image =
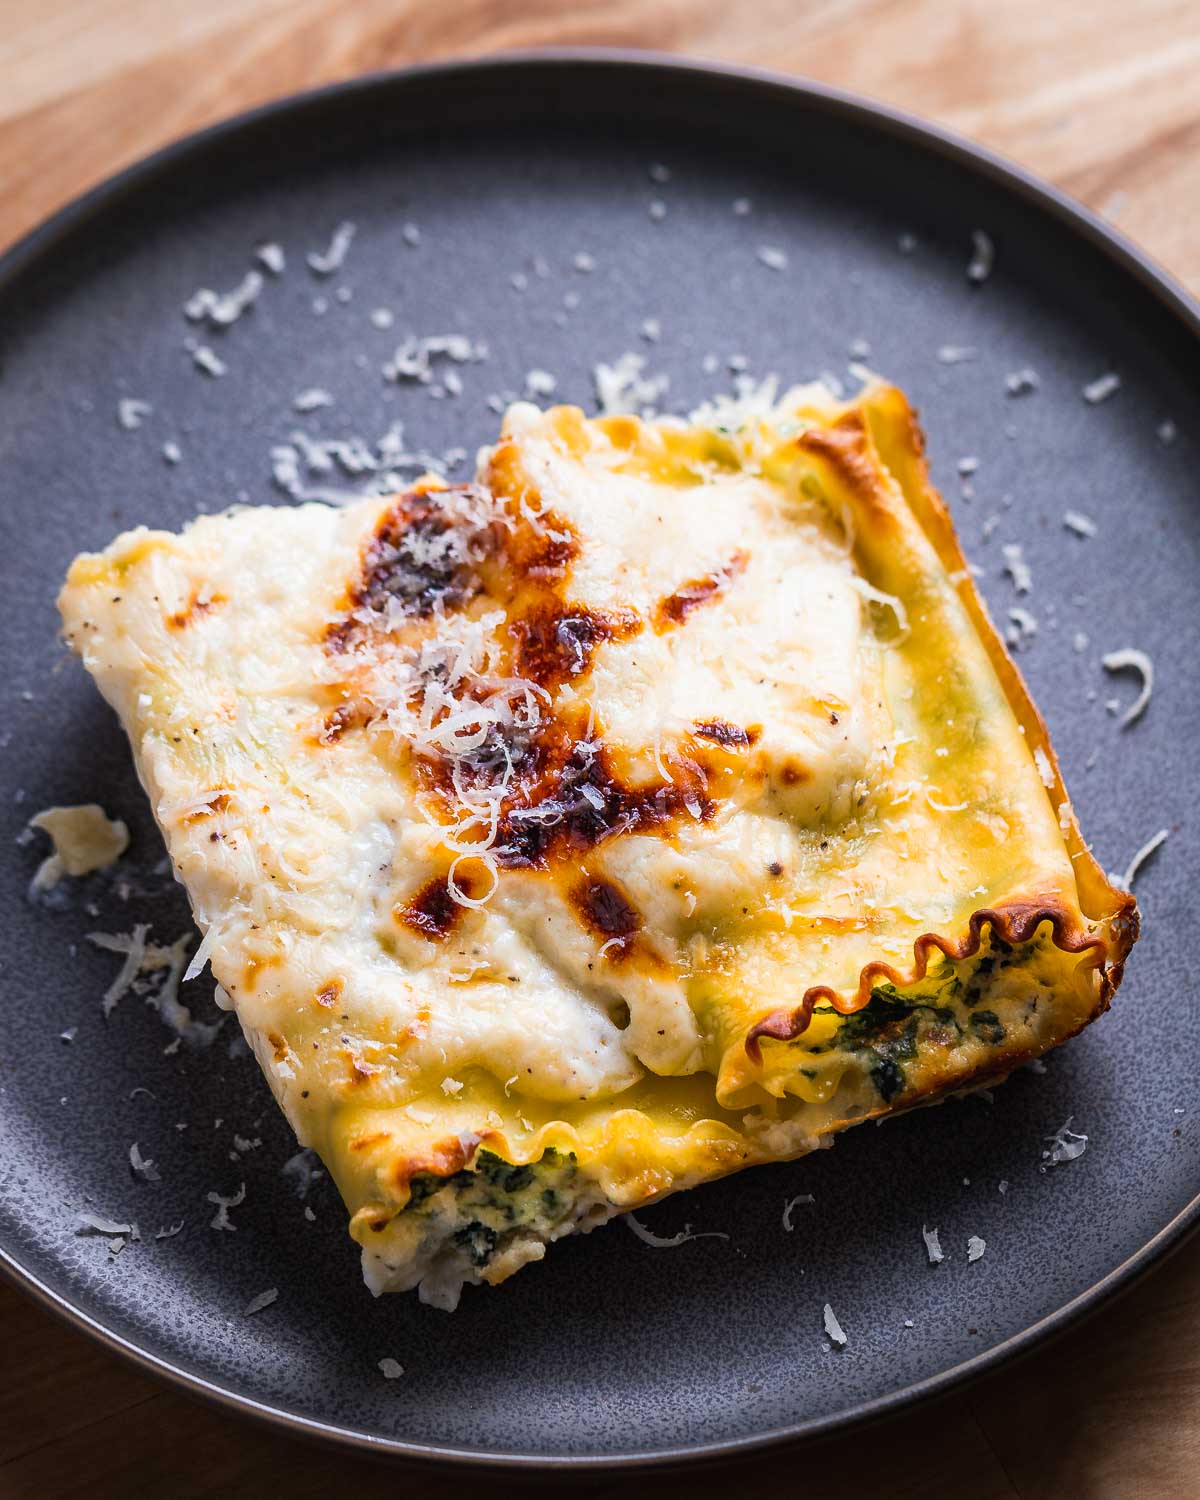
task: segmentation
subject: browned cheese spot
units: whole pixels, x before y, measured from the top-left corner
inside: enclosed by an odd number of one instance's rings
[[[683,624],[692,612],[722,593],[734,579],[744,571],[749,559],[747,551],[736,551],[725,565],[700,578],[688,581],[659,601],[655,611],[654,626],[659,633]]]
[[[447,489],[417,487],[398,496],[377,524],[363,552],[359,575],[348,590],[341,618],[329,625],[325,643],[333,651],[349,649],[376,618],[382,624],[398,611],[403,618],[428,619],[438,607],[459,610],[482,591],[478,565],[497,545],[492,523],[480,519],[483,508],[475,503],[478,493],[474,486],[462,485]]]
[[[222,595],[214,594],[201,598],[193,591],[187,605],[181,610],[170,615],[167,622],[170,628],[177,630],[183,630],[204,615],[217,609],[228,601]]]
[[[747,748],[755,744],[761,734],[760,726],[752,726],[747,729],[719,720],[699,722],[695,727],[695,733],[698,737],[708,740],[725,748]]]
[[[343,989],[343,981],[339,978],[334,978],[327,982],[316,994],[315,999],[317,1004],[327,1009],[332,1009],[340,999]]]
[[[535,682],[544,689],[551,689],[583,674],[590,668],[594,648],[602,641],[627,640],[641,631],[644,623],[634,609],[594,611],[582,606],[560,606],[553,604],[538,607],[510,622],[509,632],[515,642],[515,669],[517,674]]]
[[[400,924],[432,941],[445,941],[465,909],[451,894],[447,875],[440,875],[428,881],[414,896],[394,909],[394,916]],[[472,896],[472,883],[468,875],[461,874],[455,876],[455,884],[464,895]]]
[[[182,824],[186,826],[199,822],[213,815],[227,811],[231,804],[231,797],[227,792],[221,791],[209,798],[203,806],[198,806],[181,820]]]
[[[362,724],[362,712],[358,705],[348,701],[340,704],[326,715],[317,738],[320,744],[330,745],[336,743],[350,728],[357,727]]]

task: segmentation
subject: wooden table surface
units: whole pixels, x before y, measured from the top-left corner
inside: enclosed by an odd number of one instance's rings
[[[164,142],[248,106],[316,84],[419,60],[551,44],[634,46],[680,51],[790,70],[897,104],[984,142],[1045,176],[1113,219],[1193,291],[1200,292],[1200,3],[1196,0],[746,0],[442,0],[38,0],[0,0],[0,247],[91,184]],[[969,1495],[972,1500],[1192,1500],[1200,1494],[1200,1256],[1194,1243],[1098,1318],[967,1391],[801,1455],[785,1451],[740,1461],[733,1469],[570,1483],[584,1494],[712,1495],[719,1486],[827,1500],[878,1492],[896,1500]],[[0,1496],[151,1496],[324,1495],[333,1486],[394,1487],[415,1500],[460,1494],[462,1478],[396,1474],[293,1441],[165,1390],[64,1327],[17,1293],[0,1286]],[[488,1493],[514,1496],[529,1485],[497,1478]]]

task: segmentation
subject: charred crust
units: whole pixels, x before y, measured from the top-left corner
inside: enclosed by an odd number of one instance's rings
[[[586,876],[570,890],[569,900],[580,921],[590,930],[600,935],[606,940],[617,939],[623,942],[639,931],[643,925],[641,915],[623,890],[615,882],[603,877]]]
[[[595,647],[601,642],[626,640],[639,633],[643,627],[642,619],[634,609],[595,611],[579,605],[565,606],[550,603],[536,606],[510,623],[509,632],[515,643],[514,663],[517,674],[548,690],[589,671]]]
[[[749,560],[749,554],[742,549],[734,553],[726,564],[701,577],[688,581],[659,601],[655,608],[654,623],[655,630],[660,633],[683,624],[691,613],[723,592],[734,579],[744,571]]]
[[[419,486],[398,495],[377,522],[363,549],[358,575],[349,587],[341,617],[326,628],[325,643],[331,651],[345,651],[354,644],[373,615],[383,620],[393,609],[412,619],[427,619],[439,608],[460,609],[483,589],[478,566],[499,544],[494,526],[473,520],[468,505],[476,491],[471,485],[435,489]]]
[[[447,938],[461,917],[464,909],[451,892],[448,875],[440,875],[431,879],[405,903],[396,907],[393,912],[397,922],[431,941],[440,942]],[[470,878],[465,874],[456,876],[456,885],[467,897],[472,894]]]
[[[726,748],[747,748],[753,746],[761,736],[761,730],[759,726],[743,728],[721,720],[710,720],[697,723],[694,728],[695,735]]]

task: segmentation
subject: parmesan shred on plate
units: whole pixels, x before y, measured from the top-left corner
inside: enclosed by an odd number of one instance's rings
[[[138,1143],[134,1142],[129,1149],[129,1159],[131,1168],[134,1174],[142,1180],[149,1183],[161,1182],[161,1175],[154,1161],[143,1157],[140,1151]]]
[[[282,275],[286,268],[286,259],[284,249],[276,242],[268,242],[260,245],[256,251],[256,257],[263,266],[273,275]]]
[[[1087,514],[1073,510],[1066,510],[1063,516],[1063,524],[1065,528],[1080,537],[1086,539],[1095,537],[1098,533],[1097,523]]]
[[[1145,652],[1131,648],[1123,648],[1103,656],[1101,660],[1105,670],[1112,673],[1128,670],[1137,671],[1142,678],[1140,691],[1135,699],[1119,720],[1119,728],[1126,729],[1140,718],[1151,700],[1154,682],[1154,672],[1152,660]]]
[[[847,1343],[847,1338],[830,1304],[826,1303],[823,1308],[823,1321],[824,1331],[835,1348],[844,1348]]]
[[[125,1223],[112,1220],[99,1215],[81,1211],[77,1216],[79,1226],[77,1230],[78,1234],[93,1234],[110,1237],[138,1238],[137,1224],[132,1222]]]
[[[349,505],[371,495],[390,494],[407,487],[414,472],[432,472],[443,476],[466,459],[466,450],[455,446],[438,455],[405,447],[404,424],[396,419],[373,444],[355,433],[332,439],[315,439],[300,430],[291,433],[287,442],[275,445],[269,452],[274,485],[297,502],[317,501],[335,505]],[[344,477],[353,482],[349,485],[330,481]]]
[[[240,283],[227,293],[217,293],[208,288],[199,288],[184,306],[185,317],[192,322],[206,322],[217,328],[231,326],[256,301],[264,286],[264,279],[259,271],[249,270]]]
[[[1007,395],[1015,397],[1030,394],[1038,389],[1040,385],[1040,379],[1036,371],[1031,366],[1026,366],[1008,374],[1005,378],[1005,388]]]
[[[270,1287],[257,1295],[243,1308],[243,1316],[248,1317],[261,1311],[275,1302],[279,1295],[277,1287]]]
[[[383,1357],[377,1363],[377,1367],[385,1379],[390,1381],[402,1377],[404,1373],[404,1368],[396,1359],[389,1357]]]
[[[941,1247],[937,1227],[931,1230],[923,1226],[922,1233],[929,1264],[936,1265],[942,1262],[945,1258]]]
[[[1163,828],[1146,841],[1135,853],[1125,871],[1119,874],[1113,873],[1108,877],[1112,883],[1122,889],[1131,891],[1135,880],[1142,866],[1169,837],[1169,829]]]
[[[1008,610],[1010,623],[1005,632],[1005,639],[1009,645],[1018,650],[1025,646],[1038,635],[1038,620],[1030,611],[1015,605]]]
[[[1113,372],[1107,372],[1085,385],[1082,391],[1084,401],[1090,405],[1095,405],[1104,401],[1116,393],[1121,384],[1120,377]]]
[[[216,1230],[236,1231],[236,1227],[230,1220],[228,1211],[243,1204],[246,1194],[246,1184],[243,1182],[235,1194],[227,1198],[215,1192],[209,1192],[206,1196],[207,1201],[217,1206],[217,1211],[210,1223],[210,1227]]]
[[[124,398],[118,401],[117,418],[118,424],[123,430],[134,431],[141,427],[144,418],[152,414],[153,408],[149,402],[134,398]]]
[[[306,256],[307,263],[313,272],[323,277],[331,276],[343,266],[357,230],[356,224],[351,221],[342,221],[335,229],[327,249],[323,252],[311,251]]]
[[[782,1222],[784,1230],[790,1233],[795,1229],[792,1220],[793,1209],[801,1205],[810,1205],[816,1202],[812,1194],[800,1194],[786,1201],[783,1211]]]
[[[967,1241],[967,1257],[968,1263],[973,1263],[982,1258],[986,1249],[986,1241],[978,1235],[971,1235]]]
[[[977,229],[972,232],[972,251],[966,270],[967,279],[973,284],[980,285],[988,279],[994,267],[995,259],[995,248],[991,237],[983,230]]]
[[[605,415],[637,412],[646,413],[651,411],[670,385],[668,375],[644,376],[645,360],[643,356],[632,351],[626,351],[612,365],[597,363],[593,368],[593,381],[600,412]]]
[[[1023,549],[1020,543],[1009,543],[1003,545],[1001,550],[1004,558],[1004,571],[1012,580],[1014,590],[1019,596],[1032,592],[1032,577],[1030,569],[1023,555]]]
[[[1073,1121],[1073,1115],[1050,1137],[1046,1138],[1050,1144],[1048,1149],[1042,1151],[1042,1161],[1038,1171],[1045,1173],[1050,1167],[1054,1167],[1076,1160],[1083,1155],[1087,1148],[1089,1137],[1085,1134],[1075,1132],[1070,1128]]]
[[[711,1237],[729,1240],[729,1234],[714,1231],[693,1233],[690,1224],[685,1224],[684,1229],[677,1234],[666,1238],[656,1235],[639,1222],[631,1211],[622,1216],[629,1230],[642,1242],[655,1249],[673,1249],[693,1240]]]
[[[163,1024],[176,1035],[175,1047],[181,1039],[200,1046],[210,1045],[223,1023],[223,1016],[208,1024],[195,1020],[190,1009],[178,997],[179,986],[186,977],[187,955],[192,939],[192,933],[184,933],[170,945],[148,944],[149,924],[136,924],[130,933],[93,932],[86,934],[88,941],[102,949],[123,955],[122,967],[102,997],[102,1009],[106,1019],[122,998],[131,991],[141,995],[147,1005],[155,1007]]]

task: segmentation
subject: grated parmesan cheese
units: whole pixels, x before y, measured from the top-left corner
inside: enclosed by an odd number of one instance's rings
[[[951,365],[974,360],[976,356],[976,349],[972,346],[962,346],[950,344],[946,344],[939,347],[936,357],[940,363]]]
[[[830,1304],[826,1303],[823,1308],[823,1324],[825,1332],[833,1345],[837,1348],[844,1348],[847,1343],[847,1338]]]
[[[191,354],[193,362],[196,368],[214,378],[219,378],[227,373],[227,366],[209,347],[199,344],[194,341],[188,341],[185,345]]]
[[[1032,393],[1037,390],[1041,382],[1033,367],[1026,366],[1005,376],[1005,389],[1007,394],[1014,397]]]
[[[334,402],[334,397],[330,392],[322,388],[313,387],[303,390],[296,395],[293,400],[293,407],[297,412],[306,413],[322,408],[332,406]]]
[[[234,1232],[236,1227],[229,1218],[229,1210],[242,1204],[246,1195],[246,1185],[243,1181],[236,1193],[230,1197],[226,1198],[215,1192],[208,1192],[205,1200],[216,1205],[217,1210],[209,1226],[215,1230]]]
[[[1038,1170],[1044,1173],[1051,1167],[1058,1166],[1077,1159],[1083,1155],[1087,1148],[1089,1140],[1087,1135],[1075,1132],[1070,1129],[1073,1119],[1073,1115],[1050,1137],[1046,1138],[1050,1143],[1050,1149],[1042,1151],[1042,1163]]]
[[[488,352],[486,344],[474,342],[462,334],[446,334],[421,337],[411,335],[398,347],[393,356],[381,369],[385,379],[398,383],[410,381],[426,385],[431,384],[435,375],[434,360],[444,359],[460,364],[479,362],[487,358]]]
[[[1112,372],[1107,372],[1089,383],[1083,387],[1082,394],[1084,401],[1091,405],[1099,404],[1113,395],[1120,387],[1121,382],[1119,376]]]
[[[664,1238],[655,1234],[639,1222],[631,1211],[621,1216],[626,1225],[636,1237],[649,1246],[658,1249],[669,1249],[676,1248],[690,1241],[710,1237],[728,1240],[729,1235],[719,1232],[709,1232],[693,1233],[690,1224],[685,1224],[684,1229],[674,1236]]]
[[[1038,624],[1036,617],[1029,611],[1019,607],[1013,607],[1008,610],[1010,624],[1005,633],[1006,640],[1015,649],[1021,649],[1037,636]]]
[[[1094,520],[1084,513],[1068,509],[1063,516],[1063,524],[1065,528],[1082,538],[1091,538],[1097,536],[1098,528]]]
[[[557,388],[557,380],[553,375],[544,370],[536,368],[528,371],[525,377],[525,389],[526,395],[533,398],[551,397]]]
[[[1040,777],[1044,785],[1049,791],[1055,787],[1055,777],[1052,765],[1046,752],[1042,746],[1037,746],[1032,753]]]
[[[982,1257],[986,1249],[986,1240],[976,1235],[971,1235],[967,1242],[967,1255],[968,1263],[974,1263]]]
[[[280,1168],[280,1173],[290,1184],[297,1198],[304,1200],[307,1196],[312,1183],[324,1175],[315,1152],[308,1148],[303,1148],[284,1162]]]
[[[783,1227],[786,1232],[793,1232],[792,1213],[795,1207],[802,1205],[811,1205],[816,1201],[812,1194],[802,1194],[787,1200],[784,1207],[782,1221]]]
[[[1125,890],[1132,890],[1135,879],[1142,866],[1169,837],[1169,830],[1164,827],[1143,844],[1134,855],[1125,871],[1121,874],[1110,874],[1109,879],[1115,885]]]
[[[932,1231],[923,1226],[922,1233],[928,1259],[930,1265],[935,1265],[941,1263],[945,1257],[940,1245],[938,1230],[935,1227]]]
[[[786,252],[777,247],[765,245],[759,247],[756,253],[758,260],[766,267],[777,272],[787,269],[789,261]]]
[[[221,328],[233,325],[257,299],[264,285],[264,279],[257,270],[249,270],[238,285],[228,292],[219,293],[207,288],[198,289],[184,305],[184,315],[191,322],[207,322],[214,327]]]
[[[593,368],[593,380],[600,412],[605,415],[639,411],[644,414],[652,408],[669,386],[669,377],[665,374],[651,377],[643,375],[645,364],[643,356],[628,350],[619,357],[612,366],[598,362]]]
[[[343,266],[357,230],[355,222],[346,220],[342,222],[336,227],[328,247],[324,252],[310,251],[305,258],[312,271],[321,276],[331,276]]]
[[[283,248],[277,242],[268,242],[259,246],[256,252],[257,260],[270,272],[274,275],[282,275],[286,267],[286,260]]]
[[[1030,568],[1024,558],[1021,543],[1008,543],[1002,545],[1001,551],[1004,558],[1004,572],[1010,576],[1015,591],[1019,596],[1032,592],[1032,577]]]
[[[1119,720],[1119,728],[1127,729],[1143,714],[1150,701],[1154,683],[1154,672],[1152,660],[1145,652],[1132,648],[1123,648],[1103,656],[1101,660],[1105,670],[1111,673],[1132,669],[1141,675],[1142,683],[1138,695]]]
[[[149,402],[134,398],[124,398],[118,401],[117,414],[118,425],[124,430],[133,431],[141,427],[144,418],[152,414],[153,408]]]
[[[161,1181],[161,1175],[152,1159],[142,1157],[137,1141],[129,1147],[129,1161],[133,1173],[144,1181],[152,1183]]]
[[[136,1222],[122,1223],[86,1212],[81,1212],[76,1216],[79,1223],[78,1234],[95,1234],[103,1236],[119,1236],[134,1239],[139,1237]]]
[[[377,1366],[384,1378],[390,1381],[402,1377],[404,1373],[404,1368],[395,1358],[385,1357],[377,1361]]]
[[[278,1288],[272,1287],[255,1296],[246,1306],[243,1311],[243,1316],[249,1317],[263,1310],[274,1303],[278,1299]]]
[[[989,235],[983,230],[977,229],[972,232],[972,252],[966,270],[967,280],[976,285],[980,285],[988,279],[994,267],[995,257],[994,243]]]

